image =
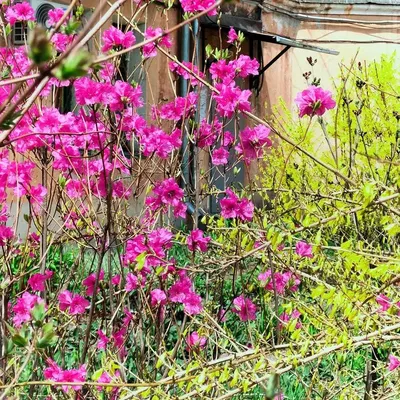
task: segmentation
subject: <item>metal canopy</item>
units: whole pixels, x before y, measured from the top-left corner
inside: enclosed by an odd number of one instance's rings
[[[277,44],[297,48],[333,55],[339,55],[338,51],[323,48],[308,44],[308,43],[287,38],[281,36],[263,32],[261,20],[252,19],[225,14],[222,15],[217,23],[217,16],[210,17],[206,16],[201,18],[200,21],[201,25],[216,27],[220,26],[224,28],[234,27],[236,30],[240,30],[247,35],[259,40],[259,41]]]

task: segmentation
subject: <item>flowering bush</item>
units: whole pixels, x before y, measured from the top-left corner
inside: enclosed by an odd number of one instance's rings
[[[147,27],[140,42],[133,33],[142,34],[136,26],[152,6],[151,2],[133,1],[135,11],[130,17],[119,13],[120,1],[98,18],[107,1],[103,0],[93,15],[91,35],[117,13],[128,25],[104,29],[98,38],[102,54],[96,58],[83,50],[88,32],[82,22],[83,10],[80,5],[70,16],[57,9],[49,13],[50,32],[34,24],[29,3],[0,6],[10,26],[18,22],[29,24],[30,36],[27,46],[1,48],[4,75],[1,84],[0,151],[1,341],[0,400],[8,396],[40,398],[229,398],[240,394],[255,395],[261,390],[265,398],[282,398],[294,388],[286,380],[292,370],[304,374],[309,394],[320,391],[327,378],[320,375],[318,382],[300,369],[305,365],[330,361],[335,383],[340,388],[342,363],[354,353],[373,365],[367,377],[380,370],[382,377],[367,390],[384,393],[388,384],[396,385],[389,372],[398,368],[397,349],[384,342],[396,340],[395,331],[399,329],[397,290],[399,199],[398,130],[394,130],[396,96],[388,96],[396,85],[395,74],[386,74],[387,88],[366,81],[371,71],[357,70],[354,79],[344,79],[335,102],[331,93],[312,85],[297,96],[300,120],[284,122],[292,136],[287,137],[274,127],[276,121],[260,119],[251,112],[251,91],[240,86],[251,75],[258,75],[259,63],[240,52],[243,34],[231,28],[221,46],[232,46],[234,52],[207,48],[208,70],[196,60],[180,62],[173,54],[173,34],[178,28]],[[169,68],[173,97],[160,104],[151,104],[140,84],[122,76],[123,54],[140,48],[142,74],[148,73],[153,58],[159,57]],[[233,172],[257,164],[261,173],[245,187],[224,184],[222,189],[216,185],[215,171]],[[186,15],[183,24],[191,24],[201,15],[218,13],[219,1],[180,1]],[[58,107],[61,89],[74,88],[76,104],[71,112],[61,112]],[[319,126],[328,146],[320,158],[314,155],[312,136]],[[219,215],[209,215],[202,210],[211,196],[218,197]],[[272,209],[257,209],[252,201],[255,193],[273,203]],[[346,398],[361,390],[357,378],[341,390]],[[231,120],[237,127],[245,115],[247,126],[230,133],[226,128]],[[321,117],[337,106],[335,123],[326,123]],[[198,112],[203,92],[208,92],[207,112]],[[348,84],[358,100],[344,96]],[[180,93],[176,92],[176,78],[186,89]],[[372,101],[368,88],[379,91]],[[375,118],[378,109],[387,118]]]

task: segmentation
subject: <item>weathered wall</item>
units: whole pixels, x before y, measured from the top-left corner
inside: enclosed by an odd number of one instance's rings
[[[357,55],[357,61],[367,61],[379,60],[382,54],[390,54],[394,51],[399,49],[400,37],[400,3],[396,1],[381,1],[369,2],[358,0],[308,1],[286,0],[268,0],[263,3],[269,7],[263,7],[263,26],[266,31],[298,40],[303,40],[312,45],[339,51],[339,56],[330,55],[301,49],[293,48],[286,53],[267,73],[268,77],[265,90],[267,100],[275,104],[280,96],[288,103],[293,104],[293,100],[297,93],[304,88],[306,84],[302,75],[311,68],[305,58],[310,57],[318,59],[315,71],[321,79],[322,84],[325,88],[334,89],[333,82],[340,72],[340,63],[349,64]],[[274,50],[267,50],[271,45],[265,44],[265,52]]]

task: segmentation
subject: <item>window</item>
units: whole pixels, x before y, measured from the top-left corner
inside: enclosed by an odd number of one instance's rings
[[[26,24],[21,22],[16,22],[13,27],[12,32],[12,44],[16,46],[24,45],[27,40],[28,29]]]

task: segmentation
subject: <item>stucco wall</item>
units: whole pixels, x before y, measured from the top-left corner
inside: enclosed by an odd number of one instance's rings
[[[336,56],[295,48],[290,49],[266,74],[266,99],[273,104],[281,97],[287,102],[292,104],[295,95],[307,85],[302,74],[312,69],[305,58],[310,57],[318,60],[314,69],[324,87],[330,89],[334,88],[333,80],[339,75],[341,63],[348,65],[357,55],[357,61],[366,62],[380,59],[382,54],[390,54],[400,49],[400,2],[386,1],[379,2],[359,1],[322,1],[270,0],[263,3],[271,6],[263,9],[263,27],[265,31],[288,37],[300,41],[305,41],[312,45],[341,52]],[[264,48],[265,55],[269,53],[273,56],[277,51],[270,45],[265,43]],[[400,51],[398,56],[400,68]]]

